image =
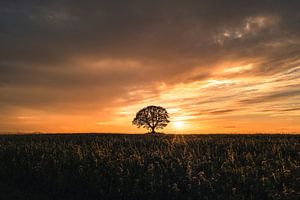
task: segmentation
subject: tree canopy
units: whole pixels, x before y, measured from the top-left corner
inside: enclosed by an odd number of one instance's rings
[[[162,129],[167,126],[167,125],[170,121],[169,120],[169,115],[166,109],[162,107],[158,106],[154,106],[152,105],[144,108],[137,112],[136,117],[133,119],[132,124],[137,126],[138,128],[142,127],[147,129],[152,132],[150,133],[155,133],[155,130],[158,129]]]

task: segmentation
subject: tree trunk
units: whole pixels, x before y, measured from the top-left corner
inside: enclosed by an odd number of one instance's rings
[[[151,132],[152,134],[156,133],[155,130],[154,126],[153,129],[151,126]]]

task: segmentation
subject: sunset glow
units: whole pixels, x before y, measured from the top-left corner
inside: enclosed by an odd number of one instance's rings
[[[162,131],[168,133],[300,133],[300,56],[299,11],[295,5],[280,2],[270,5],[266,3],[249,3],[242,1],[217,8],[211,5],[211,1],[200,1],[193,4],[181,2],[156,6],[144,1],[135,4],[126,2],[111,7],[108,3],[94,2],[68,6],[63,3],[23,3],[16,4],[9,1],[0,5],[1,26],[0,35],[1,44],[0,63],[0,132],[54,132],[74,133],[81,132],[142,133],[146,131],[132,126],[132,121],[137,111],[148,105],[158,105],[166,108],[170,115],[171,123]]]
[[[173,125],[175,129],[180,129],[184,128],[185,125],[184,122],[180,121],[176,121],[172,123],[174,124]]]

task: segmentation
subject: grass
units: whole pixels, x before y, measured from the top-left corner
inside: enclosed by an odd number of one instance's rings
[[[144,135],[21,135],[17,136],[8,135],[0,137],[0,199],[300,199],[300,135],[191,135],[187,136],[165,135],[158,136]]]

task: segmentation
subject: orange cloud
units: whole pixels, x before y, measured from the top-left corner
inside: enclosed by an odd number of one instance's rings
[[[145,132],[131,126],[131,121],[137,111],[144,106],[155,104],[165,107],[169,110],[172,122],[165,131],[177,133],[250,132],[299,132],[299,68],[300,64],[299,53],[300,38],[298,22],[299,18],[299,2],[274,1],[271,6],[269,1],[249,1],[224,2],[220,0],[214,1],[197,1],[165,3],[144,1],[123,1],[117,4],[112,1],[80,1],[70,4],[64,0],[39,2],[29,0],[25,2],[19,1],[1,1],[0,6],[0,110],[0,131],[25,132],[39,131],[44,132]]]

